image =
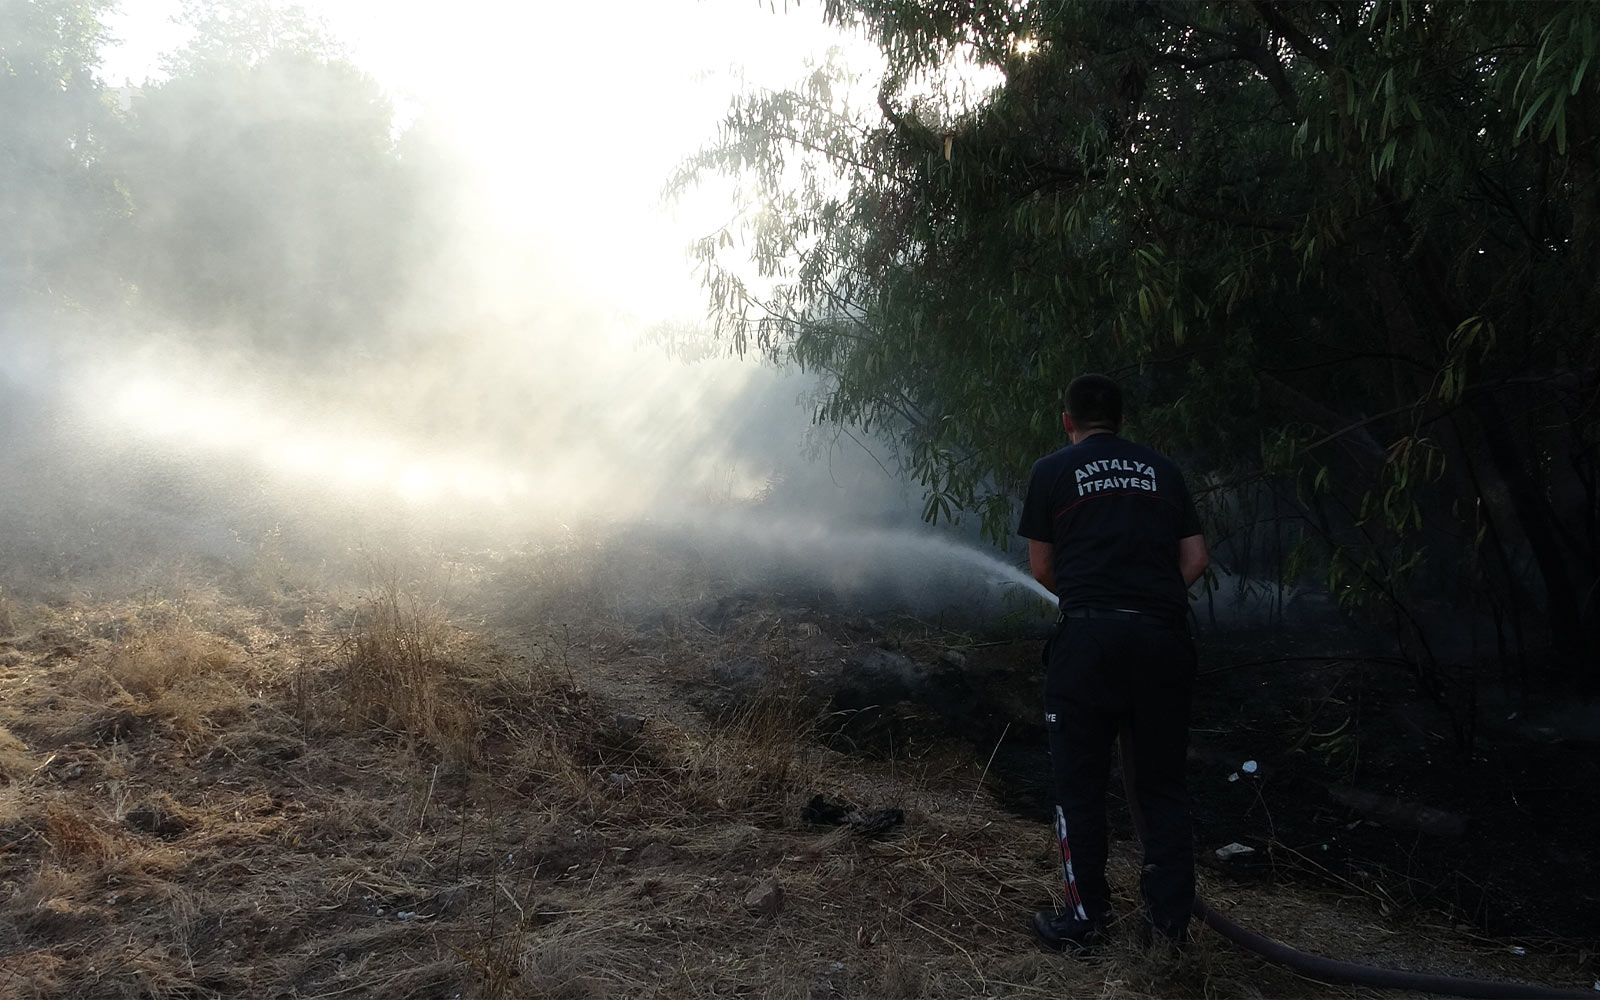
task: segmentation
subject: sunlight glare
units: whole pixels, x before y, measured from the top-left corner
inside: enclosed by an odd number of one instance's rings
[[[87,391],[84,406],[128,433],[172,447],[199,448],[251,458],[278,475],[366,495],[393,495],[418,506],[460,500],[499,506],[527,494],[527,478],[508,469],[460,458],[422,453],[402,441],[370,434],[329,432],[286,422],[281,415],[285,407],[239,397],[228,399],[190,380],[146,374],[131,377],[108,371],[94,385],[121,383],[120,388],[105,395]],[[97,406],[95,399],[110,397],[110,406]]]

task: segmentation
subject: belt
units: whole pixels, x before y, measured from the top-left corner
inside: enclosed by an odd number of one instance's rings
[[[1105,609],[1082,607],[1075,607],[1061,610],[1059,620],[1074,619],[1135,621],[1175,628],[1176,623],[1172,618],[1124,609]]]

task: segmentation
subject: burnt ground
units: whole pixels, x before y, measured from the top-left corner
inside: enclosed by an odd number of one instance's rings
[[[1594,829],[1600,814],[1600,744],[1524,723],[1503,710],[1479,706],[1476,731],[1465,737],[1439,703],[1422,696],[1408,670],[1394,661],[1366,659],[1303,660],[1257,663],[1252,646],[1222,641],[1211,645],[1200,710],[1196,787],[1202,804],[1199,834],[1214,839],[1229,835],[1235,815],[1249,825],[1240,841],[1256,846],[1264,864],[1359,890],[1382,907],[1441,909],[1495,937],[1557,937],[1600,947],[1600,840]],[[1230,783],[1222,778],[1232,758],[1260,757],[1267,766],[1254,780]],[[1368,791],[1395,802],[1353,809],[1344,788]]]
[[[1365,901],[1385,915],[1425,917],[1498,939],[1564,942],[1587,951],[1600,950],[1600,744],[1592,733],[1542,725],[1538,709],[1478,706],[1470,746],[1463,737],[1462,715],[1423,695],[1408,665],[1396,658],[1357,649],[1360,639],[1326,627],[1310,637],[1279,629],[1202,634],[1190,757],[1198,862],[1217,879],[1241,885],[1295,884]],[[1050,811],[1047,747],[1036,714],[1039,638],[977,638],[929,666],[914,683],[875,662],[892,651],[867,656],[833,696],[853,744],[884,752],[898,739],[902,752],[915,753],[916,743],[961,735],[990,763],[997,798],[1018,817],[1043,821]],[[1131,850],[1137,845],[1118,775],[1112,777],[1112,836]],[[1253,849],[1221,860],[1214,852],[1231,843]]]
[[[1461,719],[1424,695],[1406,663],[1375,650],[1371,638],[1325,626],[1310,635],[1279,629],[1203,633],[1190,756],[1196,844],[1204,895],[1271,936],[1293,926],[1296,947],[1347,959],[1451,974],[1449,959],[1400,953],[1397,962],[1378,945],[1362,954],[1341,953],[1337,942],[1315,939],[1315,921],[1253,908],[1251,894],[1287,889],[1312,894],[1330,914],[1356,908],[1426,935],[1463,934],[1516,957],[1532,950],[1575,953],[1589,963],[1600,946],[1596,922],[1600,842],[1589,832],[1600,807],[1600,747],[1526,722],[1479,726],[1468,750],[1456,734]],[[1043,622],[1021,615],[976,630],[959,609],[931,619],[864,613],[816,592],[722,594],[682,611],[683,619],[715,636],[759,632],[782,639],[781,661],[744,656],[716,664],[707,677],[678,677],[680,694],[708,716],[728,711],[750,693],[775,682],[806,691],[824,722],[824,743],[859,760],[913,761],[946,753],[970,760],[999,806],[1046,832],[1050,810],[1047,750],[1037,706]],[[1116,774],[1112,778],[1113,852],[1136,858],[1137,841]],[[1252,849],[1223,859],[1215,851],[1235,843]]]

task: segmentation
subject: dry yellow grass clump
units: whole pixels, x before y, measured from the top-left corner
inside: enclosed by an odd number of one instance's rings
[[[0,783],[10,784],[20,779],[32,767],[32,758],[26,745],[6,728],[0,726]]]
[[[341,682],[351,710],[358,719],[375,727],[422,738],[457,761],[469,762],[476,758],[480,735],[476,704],[464,683],[462,661],[470,643],[450,627],[439,605],[403,590],[398,580],[392,579],[372,589],[362,603],[340,651]]]
[[[217,637],[201,631],[186,619],[180,619],[164,627],[134,635],[114,648],[106,665],[106,672],[128,692],[138,698],[155,699],[174,689],[225,669],[236,660],[236,652]]]

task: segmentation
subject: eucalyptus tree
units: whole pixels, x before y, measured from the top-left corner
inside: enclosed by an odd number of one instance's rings
[[[1392,612],[1411,642],[1427,643],[1415,611],[1425,595],[1493,616],[1507,658],[1546,635],[1568,665],[1593,665],[1600,567],[1600,458],[1596,432],[1600,123],[1594,58],[1600,9],[1586,3],[1158,2],[828,0],[827,17],[876,38],[888,69],[874,95],[831,63],[788,92],[747,94],[732,105],[717,139],[684,165],[674,189],[720,172],[737,178],[743,211],[695,247],[718,336],[826,376],[818,417],[883,429],[900,442],[905,465],[925,486],[929,519],[975,512],[996,537],[1010,531],[1013,497],[1033,458],[1060,443],[1051,398],[1078,370],[1120,372],[1135,390],[1136,433],[1188,458],[1211,486],[1220,528],[1237,527],[1243,483],[1267,483],[1293,507],[1296,540],[1284,569],[1319,567],[1346,608]]]

